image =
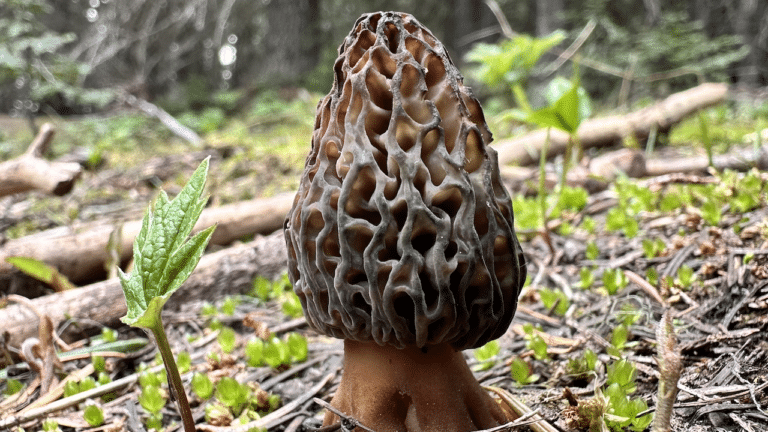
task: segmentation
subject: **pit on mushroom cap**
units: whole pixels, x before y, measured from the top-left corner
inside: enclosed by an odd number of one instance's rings
[[[524,260],[513,227],[512,203],[500,180],[495,151],[488,146],[491,139],[479,102],[474,98],[441,43],[411,15],[393,12],[363,14],[340,47],[332,90],[318,105],[311,149],[292,210],[287,217],[285,232],[289,255],[289,274],[310,326],[324,334],[345,339],[345,374],[332,404],[377,430],[468,430],[491,427],[504,419],[497,406],[475,381],[459,350],[477,347],[503,335],[514,315],[519,291],[525,278]],[[448,403],[439,408],[433,399],[436,389],[443,389]],[[449,419],[449,412],[461,418],[434,424],[435,418]],[[426,376],[420,379],[392,364]],[[446,393],[452,385],[456,390],[451,398]]]

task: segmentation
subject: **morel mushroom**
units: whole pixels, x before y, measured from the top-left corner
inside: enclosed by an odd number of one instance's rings
[[[492,427],[506,421],[503,411],[476,381],[460,350],[478,347],[502,335],[510,325],[526,273],[524,259],[514,231],[511,199],[500,181],[496,152],[487,146],[492,139],[479,104],[466,87],[442,44],[413,17],[400,12],[363,14],[340,47],[332,90],[318,105],[311,149],[292,209],[287,217],[285,233],[289,256],[289,274],[310,326],[323,334],[345,339],[344,372],[332,405],[377,431],[461,431]],[[325,423],[336,422],[336,416],[328,412]]]

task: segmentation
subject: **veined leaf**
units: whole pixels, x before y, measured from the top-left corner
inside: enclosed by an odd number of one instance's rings
[[[59,292],[75,288],[75,286],[63,275],[56,269],[40,261],[33,258],[16,256],[18,257],[7,257],[5,261],[12,265],[24,273],[51,286],[55,291]]]

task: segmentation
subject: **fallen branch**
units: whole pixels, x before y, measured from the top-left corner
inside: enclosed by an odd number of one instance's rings
[[[167,304],[169,309],[179,309],[182,304],[206,301],[213,302],[227,295],[247,293],[252,287],[253,280],[258,274],[271,279],[282,273],[286,268],[287,255],[283,233],[277,232],[269,236],[203,256],[196,270]],[[118,319],[127,313],[124,297],[118,277],[100,282],[77,289],[49,295],[31,300],[36,310],[47,316],[55,323],[68,319],[81,322],[77,331],[81,331],[86,327],[98,325],[116,325]],[[36,336],[39,324],[38,316],[26,306],[12,305],[0,310],[0,326],[9,336],[8,345],[19,347],[27,338]],[[62,337],[67,338],[66,331]]]
[[[174,134],[197,147],[201,146],[203,142],[202,138],[192,130],[178,122],[174,117],[161,108],[143,99],[130,95],[124,99],[128,104],[142,111],[146,114],[156,118]]]
[[[64,162],[50,162],[41,157],[47,152],[55,131],[54,126],[47,122],[42,127],[30,146],[23,155],[15,159],[0,163],[0,197],[32,190],[38,190],[59,196],[64,195],[71,191],[75,182],[81,176],[81,167],[78,163]]]
[[[729,88],[726,84],[706,83],[691,89],[674,94],[654,105],[629,114],[612,116],[585,121],[578,130],[578,137],[583,148],[611,146],[621,142],[626,137],[633,136],[639,141],[643,141],[654,131],[666,131],[689,115],[699,110],[719,103],[725,100]],[[494,146],[498,153],[499,164],[531,165],[539,161],[539,154],[544,145],[547,134],[547,130],[537,130],[519,137],[497,141]],[[547,155],[549,157],[564,153],[570,136],[560,130],[552,130]]]
[[[99,223],[70,227],[64,230],[60,228],[26,237],[9,241],[0,248],[0,274],[10,274],[17,270],[4,260],[13,256],[29,257],[43,262],[55,268],[73,282],[95,280],[97,276],[106,274],[105,263],[109,256],[107,252],[110,234],[121,227],[112,224]],[[211,239],[210,244],[225,245],[247,236],[257,234],[268,234],[281,228],[293,201],[293,194],[283,194],[270,198],[256,199],[208,209],[204,210],[195,227],[194,233],[217,223],[217,228]],[[131,258],[133,241],[141,227],[141,220],[123,223],[121,230],[120,261],[125,262]]]

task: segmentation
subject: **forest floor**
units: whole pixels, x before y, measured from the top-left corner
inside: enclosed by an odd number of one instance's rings
[[[529,280],[520,297],[517,314],[508,332],[494,343],[464,353],[480,384],[504,389],[557,430],[585,430],[589,422],[616,430],[645,430],[657,406],[660,383],[657,338],[667,338],[667,362],[679,355],[683,363],[671,423],[673,431],[738,430],[761,431],[768,420],[768,174],[754,170],[746,172],[702,173],[616,181],[603,191],[590,193],[575,187],[547,196],[546,230],[538,199],[527,190],[513,192],[517,230],[526,257]],[[140,115],[110,121],[111,129],[105,132],[100,119],[89,119],[74,128],[61,124],[56,157],[84,151],[87,170],[72,193],[60,199],[33,194],[2,199],[0,227],[5,238],[15,238],[79,221],[140,218],[160,188],[174,195],[205,155],[213,155],[208,189],[212,206],[295,190],[312,128],[312,101],[300,101],[269,108],[265,115],[232,122],[206,136],[207,147],[192,150]],[[169,311],[163,316],[174,351],[187,353],[185,383],[207,376],[216,385],[208,393],[203,378],[188,393],[200,430],[211,430],[264,416],[258,425],[272,431],[311,430],[320,426],[323,410],[312,398],[329,401],[340,381],[343,350],[341,341],[322,336],[308,328],[283,277],[271,282],[257,278],[250,293],[222,298],[214,304],[189,304],[180,311]],[[122,353],[104,353],[105,365],[89,356],[72,357],[56,368],[57,379],[79,376],[64,392],[66,404],[20,422],[25,430],[143,430],[157,421],[166,430],[179,430],[179,417],[158,367],[158,354],[151,343]],[[0,382],[0,425],[19,426],[8,420],[40,397],[35,374],[22,363],[9,364],[18,352],[3,345],[4,373]],[[147,337],[138,330],[122,326],[70,343],[84,348],[108,341]],[[669,137],[677,152],[696,152],[697,123],[683,125]],[[709,136],[730,146],[742,144],[746,131],[731,138],[732,129],[710,126]],[[104,422],[97,426],[88,425],[83,415],[89,405],[101,407]],[[600,406],[593,418],[581,423],[573,404]],[[715,108],[706,114],[721,126],[732,119],[730,110],[722,116]],[[659,323],[667,310],[675,332],[659,332]],[[93,387],[106,389],[81,401],[75,396]],[[226,376],[245,386],[231,390],[221,384]],[[8,157],[19,149],[2,149]]]

